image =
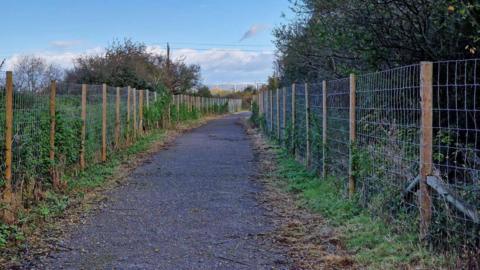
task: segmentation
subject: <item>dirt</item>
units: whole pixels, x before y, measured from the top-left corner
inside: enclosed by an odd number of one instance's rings
[[[100,191],[90,202],[94,210],[84,214],[67,216],[60,241],[57,234],[51,241],[47,240],[49,252],[39,252],[23,263],[20,269],[353,269],[358,268],[338,239],[336,232],[321,217],[299,206],[297,198],[283,191],[272,173],[275,168],[275,154],[258,133],[244,126],[246,114],[236,114],[212,121],[165,144],[156,145],[139,160],[124,165],[116,177],[125,176],[123,180],[113,181],[118,184]],[[48,239],[48,229],[42,236]]]

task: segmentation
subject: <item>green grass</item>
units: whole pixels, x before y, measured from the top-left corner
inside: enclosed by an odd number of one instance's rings
[[[370,215],[366,209],[360,207],[356,202],[345,198],[342,183],[331,176],[325,180],[321,179],[314,173],[308,171],[282,149],[278,153],[278,165],[274,175],[285,184],[286,190],[300,195],[301,203],[310,209],[321,214],[327,220],[329,224],[337,230],[348,251],[353,253],[356,261],[370,269],[396,269],[410,266],[430,269],[445,266],[446,260],[437,254],[432,254],[423,246],[419,244],[418,236],[413,233],[396,233],[383,221]]]

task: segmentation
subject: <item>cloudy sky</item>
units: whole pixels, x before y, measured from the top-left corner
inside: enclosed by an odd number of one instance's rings
[[[88,0],[76,1],[54,0],[24,0],[2,2],[2,21],[6,22],[0,33],[0,59],[7,59],[7,70],[21,54],[35,54],[66,67],[71,67],[73,59],[80,55],[101,53],[103,48],[116,39],[131,38],[135,41],[144,42],[152,52],[165,53],[166,42],[170,43],[174,58],[184,58],[187,62],[201,65],[204,83],[263,82],[272,71],[274,47],[272,43],[272,28],[285,20],[281,14],[289,15],[289,0],[140,0],[130,1],[108,0]]]

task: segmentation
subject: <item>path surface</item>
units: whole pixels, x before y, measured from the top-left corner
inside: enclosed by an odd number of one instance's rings
[[[262,239],[264,234],[272,230],[271,221],[254,197],[261,191],[261,187],[251,179],[256,175],[256,163],[251,144],[240,123],[241,118],[245,118],[245,113],[216,120],[179,137],[171,147],[156,154],[131,174],[125,185],[110,192],[106,207],[88,217],[86,224],[73,229],[68,239],[63,243],[69,251],[52,254],[40,268],[57,269],[287,269],[286,258],[281,250],[271,247]]]

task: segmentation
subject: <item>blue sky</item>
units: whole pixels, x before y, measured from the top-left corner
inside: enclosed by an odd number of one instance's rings
[[[185,57],[187,62],[201,64],[204,83],[248,82],[263,81],[271,74],[274,48],[272,41],[272,28],[285,20],[281,17],[282,13],[289,15],[289,0],[133,0],[127,1],[115,0],[84,0],[80,1],[64,0],[24,1],[5,1],[2,5],[2,20],[5,24],[0,35],[0,58],[7,58],[7,67],[12,66],[19,54],[35,54],[46,58],[50,61],[68,67],[77,55],[98,53],[114,39],[130,38],[148,45],[150,50],[163,54],[166,42],[170,42],[174,57]]]

